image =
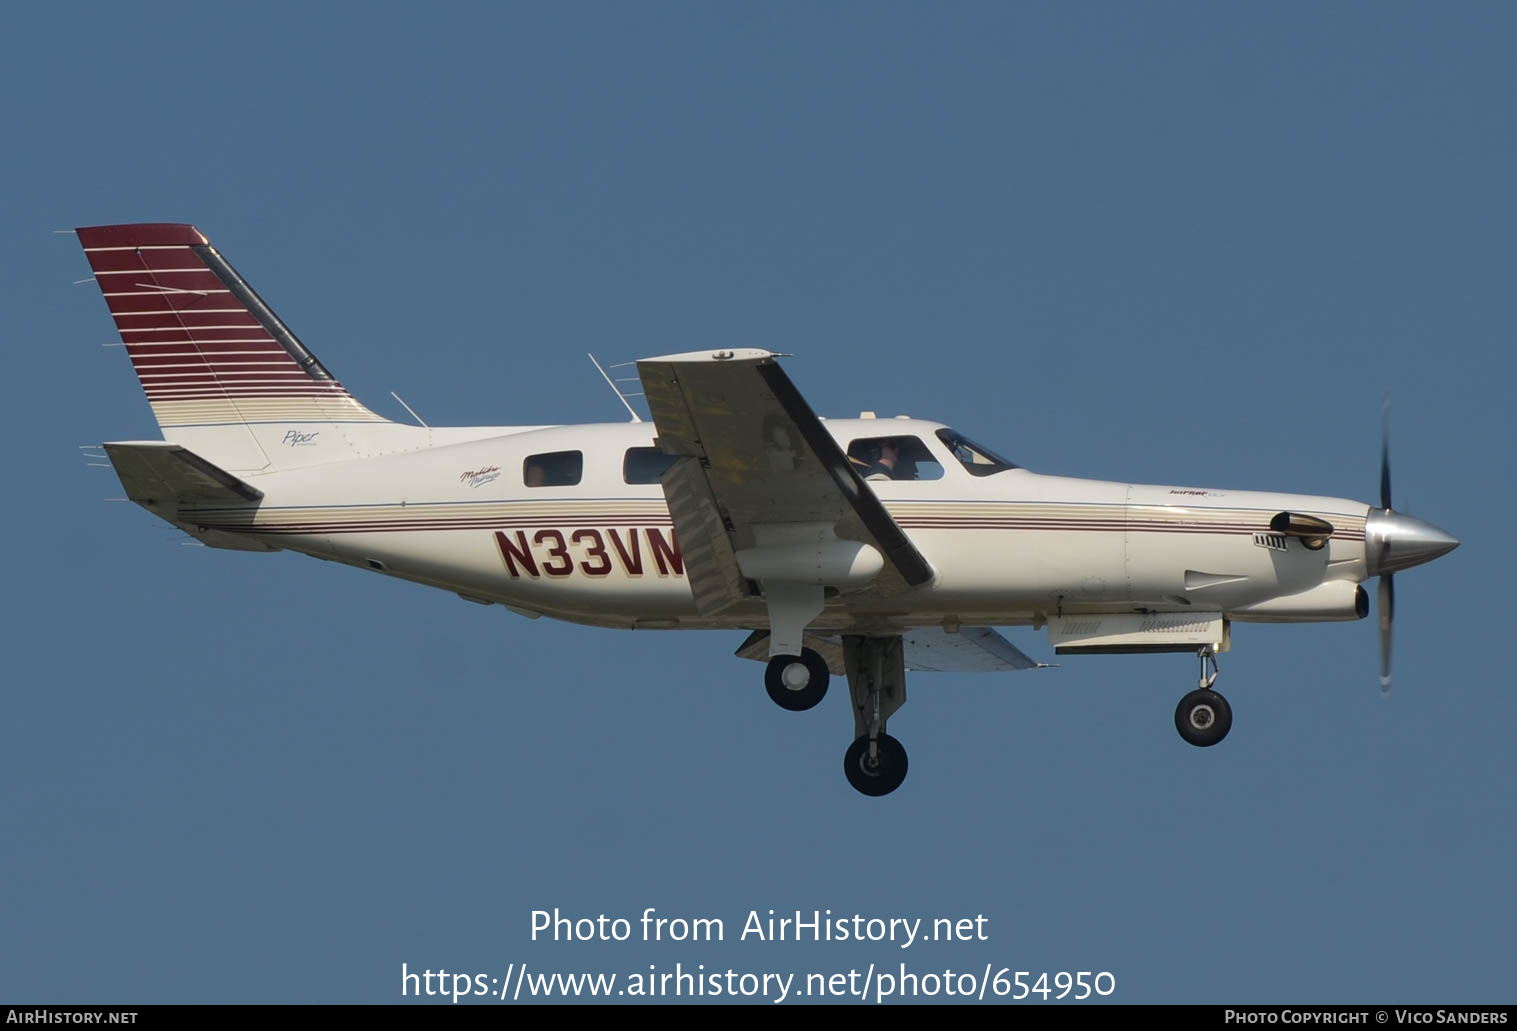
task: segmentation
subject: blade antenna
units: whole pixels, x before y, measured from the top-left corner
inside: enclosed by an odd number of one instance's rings
[[[421,418],[394,390],[390,391],[393,398],[424,428],[429,428]]]
[[[607,373],[592,353],[586,353],[602,377],[617,396],[630,415],[632,423],[639,423],[643,421],[630,404],[627,399],[629,395],[623,393],[616,383]]]

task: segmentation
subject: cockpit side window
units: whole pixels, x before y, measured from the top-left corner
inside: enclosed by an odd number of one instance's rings
[[[942,428],[936,435],[968,472],[976,476],[986,476],[1012,469],[1021,468],[1015,464],[952,430]]]
[[[896,480],[935,480],[943,477],[943,468],[939,461],[916,436],[893,436],[856,439],[850,443],[847,452],[850,463],[863,479],[875,481]]]
[[[583,468],[583,454],[578,450],[531,455],[523,461],[523,482],[528,488],[539,487],[572,486],[581,483]]]

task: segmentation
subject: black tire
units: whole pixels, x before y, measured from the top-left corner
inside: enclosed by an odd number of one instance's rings
[[[1199,689],[1188,693],[1181,700],[1175,712],[1175,726],[1181,737],[1190,744],[1199,747],[1207,747],[1217,744],[1227,736],[1232,723],[1231,709],[1225,698],[1218,693],[1207,689]]]
[[[805,711],[819,704],[827,692],[830,678],[830,671],[821,656],[812,649],[803,648],[801,656],[777,656],[769,660],[765,676],[765,686],[770,698],[782,708],[791,711]],[[803,666],[806,673],[806,682],[798,687],[786,682],[786,671],[796,665]]]
[[[857,739],[846,751],[844,759],[845,774],[851,786],[866,796],[877,797],[891,793],[903,783],[908,770],[907,754],[900,742],[885,733],[878,737],[878,761],[872,765],[869,761],[869,739],[867,735]]]

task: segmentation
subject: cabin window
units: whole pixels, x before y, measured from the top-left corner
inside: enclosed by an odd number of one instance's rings
[[[935,480],[943,477],[943,466],[916,436],[890,436],[856,439],[850,443],[847,453],[851,465],[865,480]]]
[[[1019,467],[1014,463],[977,444],[953,430],[944,429],[937,432],[937,436],[967,471],[976,476],[986,476]]]
[[[564,451],[533,455],[526,458],[523,467],[523,481],[526,487],[554,487],[578,485],[581,481],[583,469],[583,456],[581,451]]]
[[[674,463],[678,456],[667,454],[655,447],[628,448],[625,456],[623,470],[624,482],[630,485],[659,483],[662,473]]]

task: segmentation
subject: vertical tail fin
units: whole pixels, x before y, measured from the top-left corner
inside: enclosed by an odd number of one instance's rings
[[[191,225],[159,223],[81,228],[76,231],[165,439],[183,444],[225,469],[245,471],[306,465],[352,457],[364,436],[361,425],[346,433],[336,427],[362,423],[393,425],[354,399],[197,230]]]

